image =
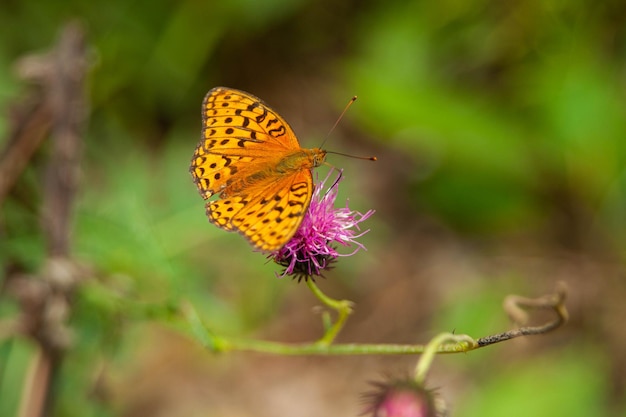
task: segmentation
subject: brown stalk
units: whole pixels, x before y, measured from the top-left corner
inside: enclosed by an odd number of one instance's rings
[[[17,63],[17,71],[22,78],[36,85],[35,104],[17,116],[7,144],[0,157],[0,204],[8,197],[18,179],[40,146],[48,139],[49,155],[43,178],[43,200],[41,209],[40,222],[46,245],[46,261],[36,275],[9,274],[6,291],[20,302],[21,310],[19,317],[8,327],[15,333],[31,338],[38,347],[23,387],[19,413],[20,417],[40,417],[52,414],[55,379],[66,350],[70,347],[72,339],[67,321],[71,308],[72,294],[84,275],[71,258],[70,245],[72,214],[78,184],[82,139],[87,116],[84,80],[88,69],[84,30],[76,23],[70,23],[63,28],[56,43],[48,53],[24,57]]]

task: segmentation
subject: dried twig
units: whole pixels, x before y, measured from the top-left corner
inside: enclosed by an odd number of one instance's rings
[[[24,386],[19,415],[23,417],[37,417],[49,415],[52,409],[52,385],[64,353],[71,343],[71,333],[66,324],[71,307],[72,294],[84,275],[71,258],[70,245],[72,210],[77,187],[82,136],[87,112],[85,100],[84,80],[87,69],[85,38],[82,28],[77,23],[70,23],[62,31],[56,45],[46,54],[28,56],[19,61],[17,68],[22,77],[38,85],[39,100],[32,110],[19,120],[10,143],[0,160],[0,173],[8,174],[0,184],[0,202],[5,197],[45,136],[50,133],[50,154],[45,174],[41,220],[42,231],[47,245],[47,259],[37,276],[11,276],[8,280],[7,290],[21,303],[21,315],[9,328],[36,341],[39,348]]]
[[[38,99],[36,104],[28,109],[15,112],[13,120],[13,128],[6,145],[0,156],[0,206],[8,194],[27,165],[32,156],[39,147],[49,132],[52,121],[52,113],[48,104]]]
[[[501,342],[522,336],[537,335],[549,332],[561,326],[567,322],[568,318],[568,313],[564,303],[566,296],[566,287],[564,283],[559,282],[555,293],[538,298],[533,299],[514,295],[508,296],[504,301],[503,306],[505,310],[516,324],[521,327],[508,331],[481,338],[477,340],[478,345],[481,347]],[[552,310],[555,314],[555,318],[548,322],[537,326],[523,326],[528,322],[529,318],[528,314],[523,308]]]

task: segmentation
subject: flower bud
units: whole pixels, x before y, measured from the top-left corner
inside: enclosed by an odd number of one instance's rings
[[[367,414],[373,417],[441,417],[445,415],[445,405],[435,394],[433,390],[428,390],[413,380],[407,379],[393,380],[386,382],[373,384],[377,389],[365,395],[367,407],[363,414]]]

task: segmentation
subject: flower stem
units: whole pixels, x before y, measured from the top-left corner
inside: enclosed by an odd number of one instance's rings
[[[444,333],[437,336],[426,345],[418,344],[413,345],[399,344],[331,344],[343,327],[352,309],[351,301],[344,300],[334,300],[322,293],[316,285],[309,280],[307,282],[315,295],[327,306],[338,312],[338,318],[334,324],[327,314],[324,318],[325,332],[321,339],[313,343],[291,344],[261,340],[239,339],[227,339],[217,335],[206,327],[191,304],[187,302],[183,303],[180,310],[185,318],[193,335],[204,347],[213,352],[244,351],[283,355],[374,355],[423,354],[416,366],[415,375],[416,381],[423,381],[437,353],[456,353],[467,352],[518,337],[542,334],[552,331],[561,326],[567,321],[568,315],[565,305],[566,289],[560,286],[555,294],[533,299],[514,297],[510,304],[518,308],[541,309],[553,310],[557,318],[538,326],[527,326],[483,337],[476,340],[466,335],[455,335]]]
[[[445,352],[441,350],[446,346],[455,345],[457,345],[460,351],[468,351],[477,347],[477,343],[470,337],[466,335],[456,335],[449,333],[441,333],[431,340],[426,346],[416,366],[415,375],[415,380],[418,384],[422,385],[424,381],[436,354]]]
[[[352,312],[352,302],[348,300],[336,300],[329,297],[321,291],[312,279],[308,279],[306,282],[308,286],[313,293],[323,304],[337,312],[337,318],[334,323],[326,317],[325,324],[325,334],[315,343],[321,346],[329,346],[335,339],[346,323],[348,317]]]
[[[195,338],[206,348],[214,352],[219,352],[227,350],[229,343],[225,340],[219,337],[212,331],[204,325],[197,312],[190,302],[183,302],[181,306],[181,311],[187,320],[191,331]]]

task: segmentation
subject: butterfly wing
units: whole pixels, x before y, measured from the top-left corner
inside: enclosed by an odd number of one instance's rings
[[[257,184],[238,195],[208,202],[206,206],[208,216],[211,222],[224,229],[239,232],[246,237],[251,244],[264,251],[272,251],[281,248],[296,232],[310,203],[313,192],[313,180],[310,170],[306,169],[299,172]]]
[[[284,173],[272,169],[300,147],[294,132],[284,119],[257,97],[242,91],[221,87],[210,90],[203,102],[203,136],[194,153],[190,169],[194,181],[204,199],[208,199],[215,194],[221,193],[219,199],[206,202],[207,215],[212,223],[228,231],[237,231],[246,237],[250,243],[262,250],[269,251],[279,249],[295,234],[310,203],[314,187],[310,169],[303,165],[302,169]]]
[[[288,123],[260,99],[246,92],[222,87],[216,87],[209,91],[203,100],[203,136],[194,153],[191,164],[190,171],[201,195],[206,199],[222,191],[239,178],[256,171],[261,171],[270,164],[276,164],[284,154],[300,148],[297,138]]]

